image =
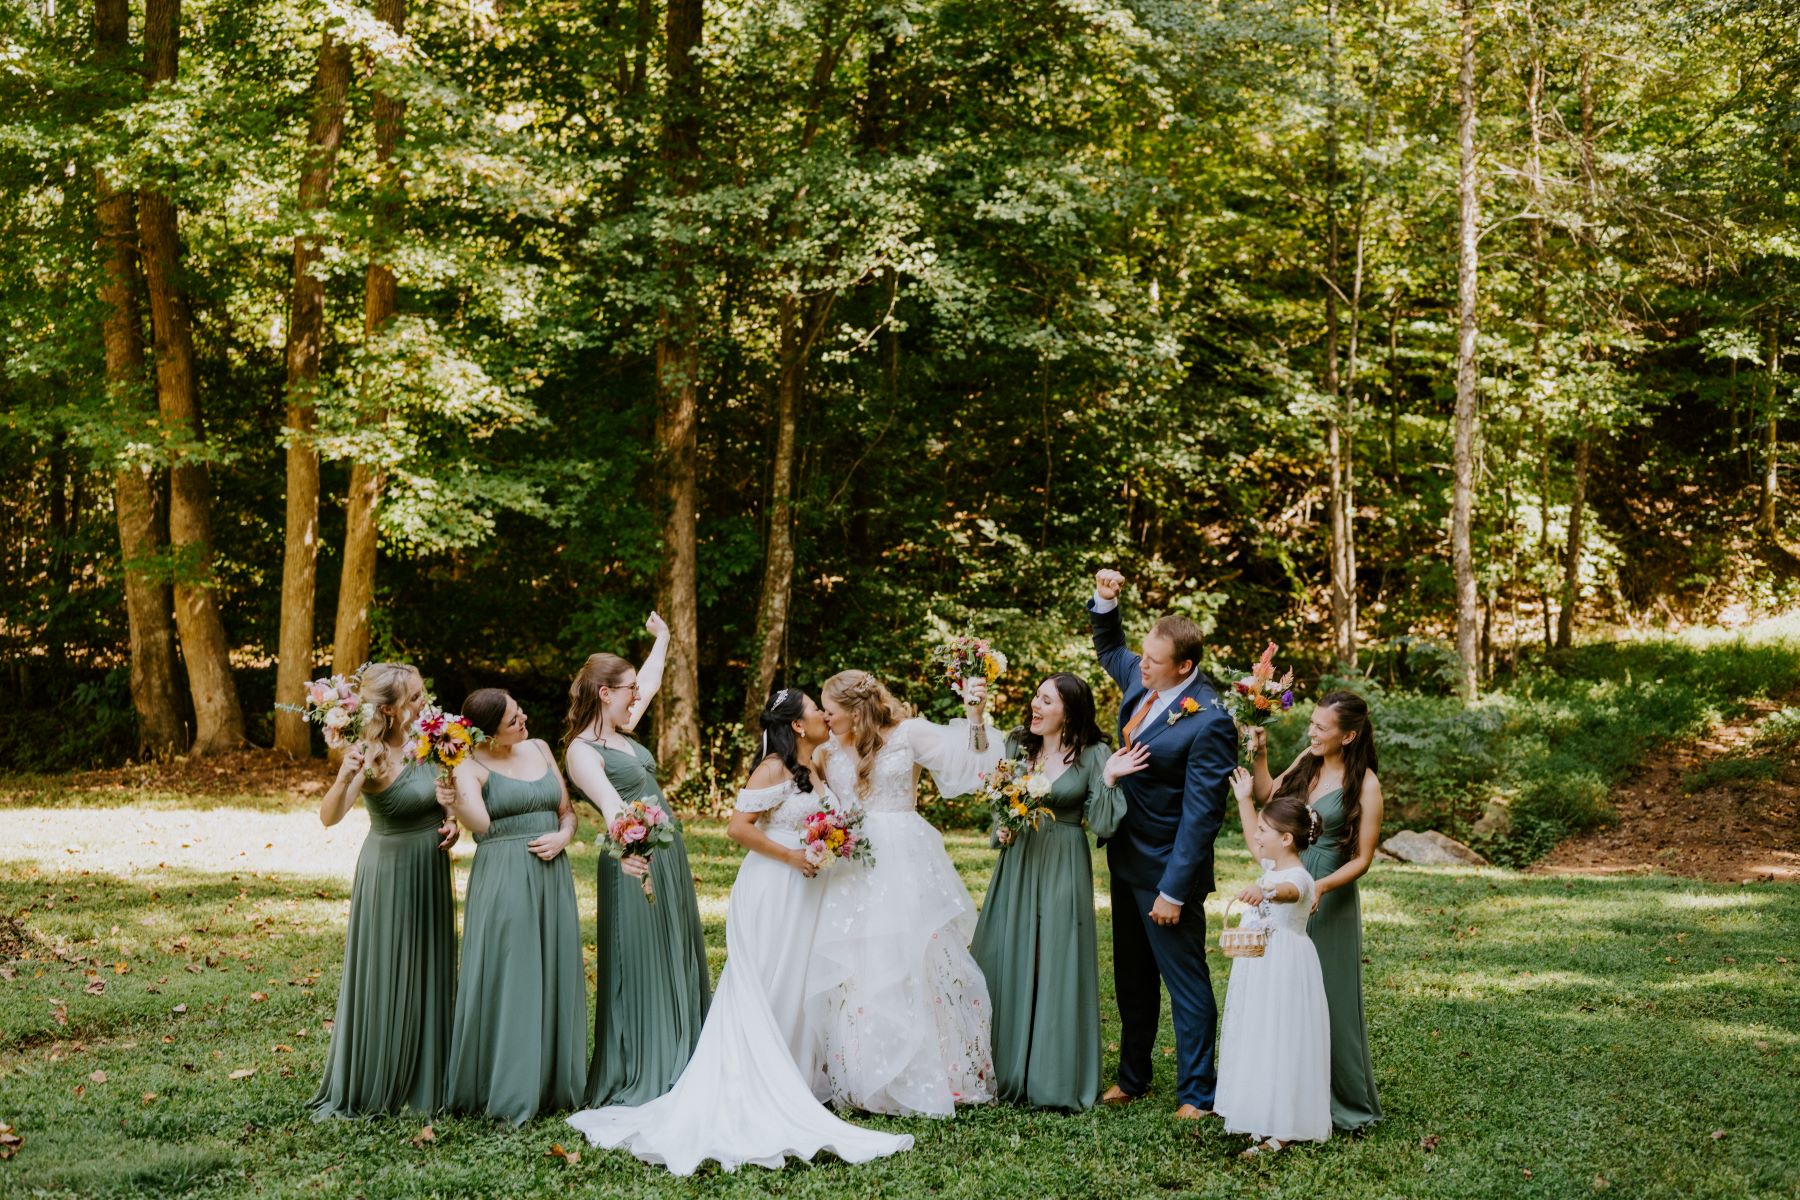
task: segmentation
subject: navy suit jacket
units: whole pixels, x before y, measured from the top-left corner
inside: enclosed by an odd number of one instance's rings
[[[1163,713],[1140,724],[1133,740],[1149,748],[1149,762],[1143,771],[1122,777],[1119,784],[1126,798],[1126,813],[1114,835],[1106,841],[1109,869],[1125,883],[1156,890],[1184,904],[1204,897],[1214,890],[1214,842],[1226,816],[1230,775],[1237,766],[1238,731],[1206,675],[1202,671]],[[1120,732],[1148,694],[1139,674],[1140,657],[1125,645],[1119,609],[1095,613],[1091,600],[1088,606],[1095,650],[1104,669],[1124,692],[1117,723]],[[1199,711],[1168,722],[1187,696],[1198,702]]]

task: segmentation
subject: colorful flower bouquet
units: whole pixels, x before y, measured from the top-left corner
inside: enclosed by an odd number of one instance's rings
[[[841,809],[827,800],[819,810],[808,817],[802,827],[803,849],[809,861],[818,869],[845,859],[872,864],[874,860],[873,849],[864,830],[864,811],[859,807]]]
[[[657,804],[640,801],[634,801],[626,805],[620,816],[611,821],[599,844],[605,853],[620,860],[630,857],[640,857],[648,860],[654,851],[674,844],[675,831],[667,812]],[[654,904],[656,897],[650,872],[646,871],[641,880],[642,891],[648,902]]]
[[[1055,820],[1051,810],[1040,803],[1050,795],[1051,781],[1041,773],[1030,772],[1022,759],[1003,759],[989,772],[983,775],[977,797],[988,803],[996,830],[1008,829],[1011,841],[1016,841],[1025,831],[1037,829],[1046,818]]]
[[[434,705],[426,705],[413,725],[411,752],[416,761],[434,766],[440,778],[447,778],[486,737],[467,717],[446,712]]]
[[[1222,700],[1234,719],[1241,728],[1272,725],[1290,710],[1295,702],[1296,688],[1291,668],[1277,680],[1275,674],[1274,655],[1279,647],[1271,641],[1255,667],[1225,690]]]
[[[310,681],[306,686],[303,705],[277,704],[277,710],[300,713],[308,723],[316,725],[321,729],[326,745],[334,751],[359,738],[364,727],[374,715],[374,706],[361,701],[359,695],[361,675],[360,670],[347,677],[339,674]]]
[[[1008,668],[1007,656],[992,647],[988,640],[962,633],[931,652],[929,660],[931,666],[938,670],[946,683],[966,704],[970,699],[966,686],[973,680],[981,679],[990,685]],[[971,721],[970,748],[984,752],[988,746],[984,721]]]

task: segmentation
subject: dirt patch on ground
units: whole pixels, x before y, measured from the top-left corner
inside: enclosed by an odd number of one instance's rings
[[[156,790],[205,794],[250,794],[317,790],[331,779],[329,766],[321,759],[295,760],[282,753],[263,749],[250,749],[216,756],[175,758],[166,762],[147,762],[116,768],[76,773],[65,777],[66,786],[75,789],[105,789]]]
[[[1532,869],[1537,873],[1602,875],[1657,872],[1723,882],[1800,882],[1800,768],[1791,752],[1755,744],[1757,724],[1784,706],[1777,702],[1761,702],[1704,737],[1657,752],[1612,798],[1619,821],[1609,828],[1567,839]]]

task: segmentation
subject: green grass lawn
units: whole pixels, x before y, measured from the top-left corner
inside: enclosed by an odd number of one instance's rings
[[[1165,1021],[1154,1098],[1129,1109],[1071,1116],[991,1106],[945,1121],[870,1120],[918,1139],[914,1151],[867,1167],[827,1164],[676,1180],[621,1153],[592,1152],[554,1116],[513,1132],[481,1119],[436,1119],[435,1140],[414,1145],[418,1119],[312,1124],[304,1108],[321,1071],[334,1003],[348,886],[345,879],[165,871],[137,879],[11,860],[0,849],[0,911],[33,939],[0,987],[0,1115],[25,1141],[0,1172],[4,1195],[535,1196],[728,1195],[1224,1197],[1800,1196],[1800,892],[1771,885],[1715,886],[1661,878],[1580,879],[1379,865],[1364,887],[1368,1014],[1386,1121],[1369,1134],[1246,1164],[1235,1157],[1243,1141],[1172,1120],[1172,1038]],[[739,855],[716,825],[689,834],[716,975],[722,958],[724,901]],[[982,838],[954,835],[950,849],[978,898],[992,860]],[[594,848],[578,843],[574,864],[591,935]],[[1221,884],[1249,878],[1248,859],[1232,840],[1221,863]],[[1108,1043],[1117,1041],[1108,962],[1101,973]],[[241,810],[223,804],[206,814],[224,832]],[[582,1152],[575,1164],[548,1154],[554,1143]],[[1223,998],[1226,960],[1214,956],[1215,985]]]

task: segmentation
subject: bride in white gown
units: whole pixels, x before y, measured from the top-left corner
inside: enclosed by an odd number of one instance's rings
[[[597,1147],[626,1149],[643,1161],[666,1166],[675,1175],[689,1175],[709,1159],[729,1172],[746,1163],[779,1169],[789,1155],[808,1161],[825,1149],[854,1164],[912,1148],[913,1137],[862,1129],[839,1119],[817,1100],[809,1086],[811,1040],[803,1010],[808,965],[826,886],[802,852],[801,826],[827,796],[815,786],[805,765],[827,733],[821,711],[799,689],[785,689],[774,696],[762,717],[767,754],[738,798],[729,834],[749,850],[731,892],[726,926],[727,960],[692,1057],[670,1092],[638,1107],[614,1106],[576,1113],[567,1120]],[[850,869],[848,863],[826,868],[827,875]]]
[[[841,1106],[889,1114],[951,1116],[958,1104],[984,1103],[994,1098],[987,985],[968,948],[978,914],[935,829],[916,812],[916,766],[930,770],[940,791],[949,797],[972,791],[1003,753],[1001,733],[989,726],[986,751],[970,750],[968,721],[939,725],[920,719],[901,720],[898,703],[877,680],[862,671],[846,671],[825,682],[821,698],[832,735],[818,756],[828,785],[845,802],[861,803],[874,864],[841,866],[829,876],[807,983],[806,1019],[815,1043],[814,1093]],[[981,721],[986,685],[971,684],[970,714]]]

